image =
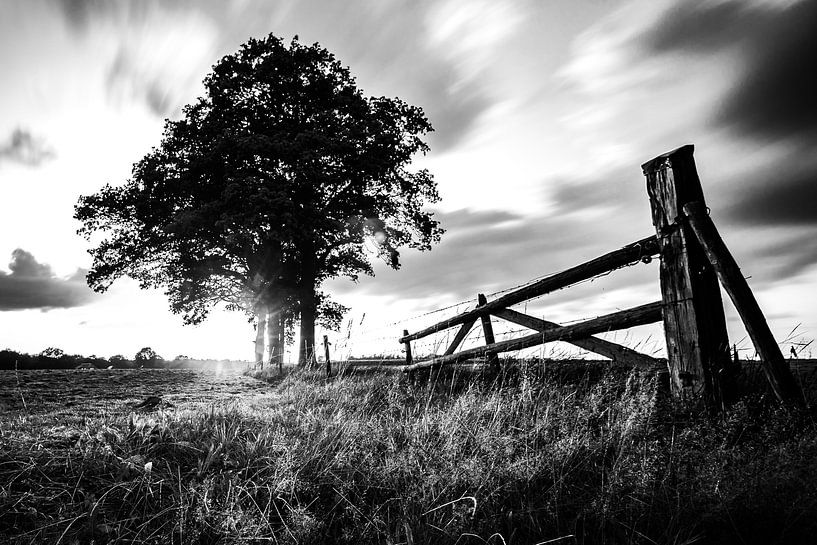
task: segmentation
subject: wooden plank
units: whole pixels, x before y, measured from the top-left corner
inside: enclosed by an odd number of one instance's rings
[[[455,352],[460,345],[466,337],[472,328],[476,321],[477,320],[471,320],[471,321],[464,323],[458,331],[453,340],[448,347],[444,353],[444,355],[449,355]]]
[[[735,260],[708,214],[705,206],[701,201],[685,204],[683,210],[696,236],[740,316],[760,358],[764,372],[777,398],[783,403],[803,404],[803,396],[787,363],[773,335],[754,295]]]
[[[324,334],[323,338],[323,342],[325,354],[326,372],[326,376],[329,377],[331,376],[331,366],[329,346],[328,336]]]
[[[579,338],[569,341],[573,345],[608,358],[623,365],[653,369],[662,362],[656,359],[624,346],[592,336],[585,338]],[[519,325],[541,332],[562,326],[556,323],[544,320],[510,309],[506,309],[493,313],[498,317]]]
[[[413,361],[410,341],[404,341],[405,346],[406,358],[406,365],[411,365]],[[403,332],[405,338],[409,336],[408,332],[405,328]]]
[[[690,228],[677,221],[682,214],[682,205],[694,201],[703,201],[703,193],[693,157],[693,146],[688,145],[653,159],[643,165],[660,252],[660,280],[664,309],[664,321],[671,389],[674,397],[692,401],[702,399],[712,410],[721,406],[721,386],[718,380],[722,370],[729,365],[729,346],[721,297],[716,275]]]
[[[623,329],[656,322],[662,319],[662,302],[655,302],[649,304],[621,311],[569,326],[554,328],[545,331],[522,337],[499,342],[492,345],[473,348],[449,355],[404,366],[403,371],[410,372],[418,369],[438,367],[443,365],[477,357],[519,350],[546,343],[560,340],[569,342],[576,339],[612,330]]]
[[[490,314],[485,314],[480,317],[482,325],[486,345],[491,345],[495,343],[495,338],[492,326]],[[494,353],[488,355],[488,363],[493,366],[499,368],[499,362],[498,355]],[[478,306],[483,307],[487,305],[487,299],[485,295],[480,293],[478,296]]]
[[[655,236],[650,236],[628,245],[622,248],[540,280],[508,293],[484,305],[443,321],[410,335],[406,334],[398,341],[404,342],[418,339],[466,322],[519,303],[566,287],[576,283],[639,261],[640,260],[650,258],[658,254],[658,244]]]

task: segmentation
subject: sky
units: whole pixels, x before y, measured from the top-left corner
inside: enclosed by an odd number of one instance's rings
[[[218,310],[202,326],[183,326],[160,291],[144,291],[126,278],[101,295],[89,291],[83,279],[92,261],[72,213],[78,197],[127,180],[133,164],[159,143],[164,119],[179,119],[181,108],[202,94],[201,82],[213,64],[251,37],[274,35],[323,45],[351,70],[364,94],[395,96],[424,109],[436,131],[429,137],[431,152],[414,163],[433,172],[442,198],[433,210],[447,233],[431,252],[403,251],[398,272],[377,263],[375,278],[329,281],[324,288],[352,309],[341,332],[328,333],[338,354],[399,354],[398,336],[474,306],[477,293],[493,294],[600,255],[653,233],[641,163],[691,142],[711,215],[749,282],[786,354],[791,343],[808,343],[817,330],[817,2],[802,0],[207,0],[201,1],[3,0],[0,11],[0,347],[35,353],[53,345],[71,353],[131,356],[147,345],[163,356],[251,359],[254,332],[243,315]],[[518,307],[550,321],[569,323],[660,299],[656,263],[632,267]],[[606,337],[657,355],[664,354],[661,327],[651,326]],[[730,339],[751,355],[751,346],[732,306],[726,302]],[[418,343],[418,352],[434,350],[447,340],[444,335]],[[500,339],[518,333],[497,323]]]

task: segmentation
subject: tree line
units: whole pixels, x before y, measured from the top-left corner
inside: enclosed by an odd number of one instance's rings
[[[185,368],[190,369],[201,369],[213,367],[220,365],[245,365],[249,362],[239,362],[231,360],[197,359],[183,355],[178,355],[172,359],[165,359],[149,347],[141,348],[131,359],[119,354],[107,358],[94,355],[87,356],[67,353],[57,347],[50,347],[37,354],[30,354],[9,349],[0,350],[0,370],[25,369],[74,369],[81,366],[93,367],[99,369],[111,368],[116,369],[136,369],[140,368],[173,369]]]

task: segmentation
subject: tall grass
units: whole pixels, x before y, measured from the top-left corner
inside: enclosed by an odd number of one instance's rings
[[[344,377],[327,381],[316,374],[294,373],[273,384],[275,399],[220,408],[183,409],[155,414],[102,414],[97,417],[50,423],[47,418],[21,415],[0,420],[0,536],[13,543],[145,543],[616,543],[806,543],[817,531],[817,431],[809,414],[785,412],[757,399],[742,402],[717,419],[677,413],[660,397],[656,377],[586,366],[580,370],[556,366],[544,371],[537,365],[490,381],[440,375],[414,384],[401,376]]]

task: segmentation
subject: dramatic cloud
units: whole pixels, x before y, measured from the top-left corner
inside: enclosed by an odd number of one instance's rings
[[[0,271],[0,311],[8,311],[30,309],[50,310],[56,308],[68,308],[81,306],[89,302],[94,295],[85,282],[86,271],[79,269],[72,275],[66,278],[56,277],[49,265],[38,262],[31,253],[19,248],[13,251],[8,273]]]
[[[55,154],[44,142],[41,138],[37,138],[30,131],[20,128],[15,128],[5,143],[0,143],[0,165],[5,161],[13,162],[29,166],[36,167],[53,158]]]
[[[687,52],[707,54],[721,49],[739,47],[743,62],[743,71],[728,94],[722,99],[714,123],[732,128],[737,135],[771,139],[784,139],[803,136],[814,138],[817,134],[817,72],[813,68],[817,62],[817,4],[808,1],[771,3],[736,1],[678,2],[665,12],[643,39],[648,50],[656,53]]]
[[[752,6],[752,2],[736,1],[710,2],[685,2],[681,1],[670,6],[647,33],[643,40],[648,49],[658,52],[669,52],[680,50],[698,53],[706,53],[718,48],[733,45],[752,35],[763,20],[762,14]]]
[[[750,181],[748,188],[726,211],[730,219],[743,224],[760,224],[770,226],[817,226],[817,161],[796,157],[784,168],[776,168],[765,170]]]
[[[817,239],[812,231],[807,233],[793,234],[783,233],[758,251],[757,255],[764,265],[764,269],[760,272],[758,280],[762,282],[773,282],[794,277],[802,273],[817,261]]]
[[[743,68],[734,84],[718,102],[710,123],[717,128],[725,127],[737,138],[786,145],[792,150],[775,164],[741,185],[741,192],[729,212],[730,219],[747,224],[774,225],[817,225],[817,211],[813,204],[817,198],[817,162],[811,159],[817,140],[817,71],[813,67],[817,65],[817,2],[782,3],[775,6],[741,2],[695,3],[682,2],[667,11],[646,41],[656,52],[691,51],[702,54],[739,45]]]
[[[817,141],[817,72],[814,68],[817,64],[817,2],[803,2],[780,12],[770,14],[764,29],[756,35],[745,52],[749,60],[745,74],[735,85],[733,91],[723,100],[723,109],[717,121],[732,128],[736,134],[746,134],[765,139],[782,139],[806,137],[813,143]]]
[[[580,129],[606,139],[624,139],[647,150],[659,141],[658,153],[694,137],[700,147],[699,167],[710,203],[717,203],[718,224],[741,236],[732,239],[743,254],[759,260],[752,273],[763,279],[781,281],[817,262],[815,247],[802,241],[817,237],[817,163],[812,156],[817,140],[817,36],[817,3],[808,1],[724,0],[649,0],[629,2],[581,35],[574,44],[574,54],[560,74],[587,101],[570,121],[578,121]],[[585,187],[572,185],[556,186],[554,197],[560,202],[574,204],[620,202],[626,210],[636,198],[633,194],[621,200],[606,187],[594,181]],[[769,252],[758,246],[763,238],[760,230],[773,228],[781,244]],[[775,260],[764,259],[772,251]]]

